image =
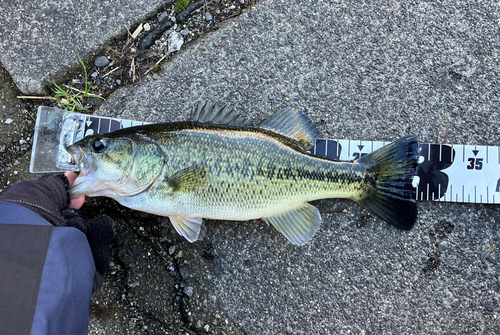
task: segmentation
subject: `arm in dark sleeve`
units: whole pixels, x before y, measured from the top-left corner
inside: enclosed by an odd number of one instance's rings
[[[5,334],[88,334],[89,306],[95,270],[94,260],[86,235],[76,228],[54,226],[50,223],[61,223],[57,203],[63,203],[68,200],[62,196],[55,205],[36,202],[23,203],[24,199],[17,197],[15,190],[4,194],[8,189],[0,194],[5,198],[0,197],[0,324]],[[34,191],[42,195],[45,191],[39,189]],[[15,201],[4,202],[6,198]]]

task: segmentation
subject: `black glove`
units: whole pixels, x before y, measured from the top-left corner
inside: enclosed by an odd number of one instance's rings
[[[70,198],[69,195],[69,181],[63,174],[58,175],[46,175],[35,181],[20,182],[9,187],[0,193],[0,201],[14,203],[22,206],[30,210],[55,226],[65,226],[65,222],[60,213],[63,209],[68,207]]]
[[[69,180],[62,174],[60,175],[46,175],[35,181],[23,182],[13,185],[9,187],[0,193],[0,201],[14,203],[22,206],[30,210],[55,226],[65,226],[74,227],[83,232],[86,236],[91,249],[95,264],[96,269],[96,273],[94,277],[93,292],[99,288],[102,284],[104,274],[109,269],[110,250],[112,241],[114,234],[114,224],[111,218],[104,216],[100,216],[88,222],[81,212],[73,209],[67,209],[70,200],[69,193]]]
[[[111,245],[114,234],[114,223],[112,219],[106,215],[102,215],[90,221],[87,221],[83,213],[80,211],[73,209],[64,209],[61,214],[66,221],[66,225],[77,228],[85,234],[89,243],[95,263],[96,271],[93,283],[93,293],[102,286],[104,274],[108,271],[111,251]]]

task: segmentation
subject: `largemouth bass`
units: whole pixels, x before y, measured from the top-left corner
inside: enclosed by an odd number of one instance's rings
[[[318,209],[308,202],[325,198],[347,198],[355,201],[380,218],[400,229],[410,230],[416,221],[417,211],[412,183],[418,160],[418,137],[407,136],[355,161],[340,162],[314,156],[308,153],[319,133],[311,120],[299,111],[289,108],[280,110],[257,126],[253,126],[243,117],[224,107],[207,103],[193,108],[190,121],[147,125],[128,128],[103,135],[88,136],[66,149],[79,164],[80,173],[70,191],[71,197],[90,196],[107,196],[132,209],[168,217],[178,233],[191,242],[201,239],[205,233],[201,218],[240,221],[261,219],[275,227],[293,244],[302,245],[310,241],[320,227],[321,217]]]

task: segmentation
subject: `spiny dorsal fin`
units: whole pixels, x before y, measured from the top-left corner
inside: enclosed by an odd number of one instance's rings
[[[200,103],[195,106],[191,111],[191,116],[189,120],[202,123],[208,123],[224,125],[243,126],[252,126],[252,124],[245,118],[237,114],[234,110],[230,110],[227,106],[221,106],[207,102],[204,104]]]
[[[303,245],[310,241],[320,227],[321,221],[321,217],[318,209],[308,203],[306,203],[300,207],[275,217],[263,218],[266,223],[270,223],[289,240],[292,244],[299,245]]]
[[[264,128],[278,133],[293,139],[298,142],[307,150],[313,146],[314,139],[318,137],[319,133],[311,119],[298,110],[287,107],[276,112],[275,114],[264,120],[257,126],[260,128]]]

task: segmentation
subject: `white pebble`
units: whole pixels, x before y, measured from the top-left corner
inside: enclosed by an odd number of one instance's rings
[[[150,31],[151,27],[149,23],[145,23],[143,27],[145,31]]]
[[[13,120],[9,118],[5,120],[5,124],[7,124],[7,125],[12,123],[13,121]]]

